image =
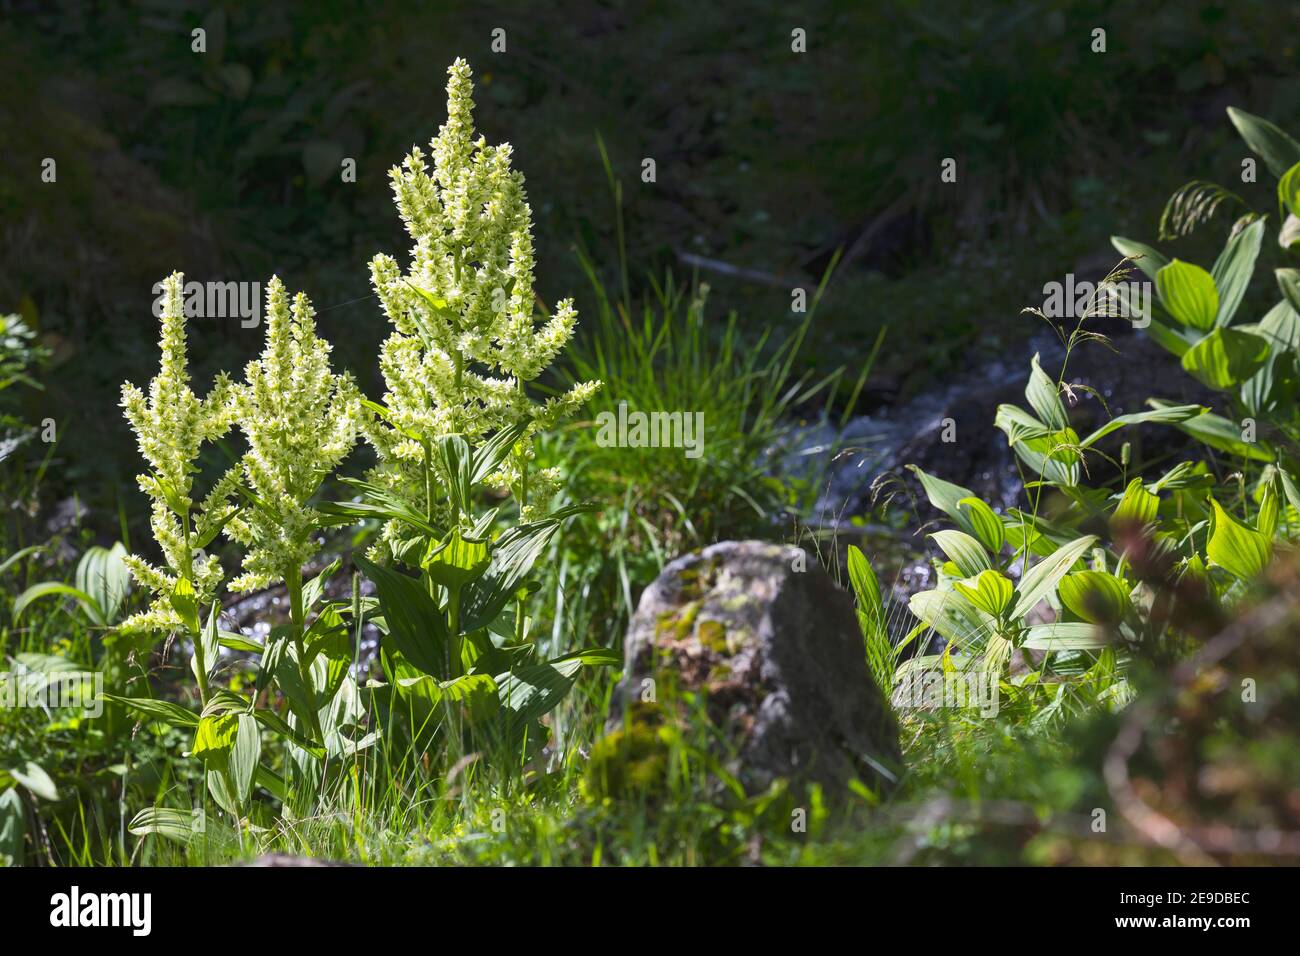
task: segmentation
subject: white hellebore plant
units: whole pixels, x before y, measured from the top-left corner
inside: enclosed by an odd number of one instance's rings
[[[191,494],[201,444],[224,436],[232,422],[231,395],[234,387],[223,373],[208,396],[200,400],[191,389],[187,363],[182,273],[174,273],[164,281],[160,370],[150,383],[147,397],[134,384],[123,384],[121,404],[151,471],[138,477],[139,486],[151,500],[151,529],[168,566],[160,570],[134,554],[124,559],[136,580],[155,596],[148,609],[129,618],[123,625],[127,630],[196,630],[196,611],[213,602],[224,574],[217,558],[202,553],[234,512],[228,501],[239,475],[234,467],[219,480],[197,509]]]
[[[373,480],[413,500],[423,499],[430,449],[444,436],[459,434],[472,445],[491,432],[525,423],[530,427],[490,483],[511,488],[526,521],[542,511],[559,478],[548,469],[530,469],[532,430],[547,428],[582,405],[600,387],[598,382],[583,383],[541,405],[529,399],[524,384],[537,378],[571,339],[577,320],[571,299],[560,300],[553,314],[539,323],[534,318],[532,226],[521,173],[512,170],[510,144],[491,146],[474,134],[471,70],[460,58],[449,69],[447,120],[431,143],[432,170],[418,147],[390,174],[398,210],[414,243],[406,272],[389,255],[377,255],[371,262],[372,282],[394,331],[381,348],[380,365],[386,388],[382,421],[366,434],[381,460]],[[458,517],[428,495],[429,517],[441,527],[455,524]],[[391,546],[398,530],[391,523],[384,533]]]

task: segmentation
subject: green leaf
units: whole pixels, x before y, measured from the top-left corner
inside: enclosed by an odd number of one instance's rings
[[[10,788],[0,792],[0,857],[7,857],[12,866],[22,866],[25,862],[25,813],[23,802],[16,789]]]
[[[469,447],[462,436],[455,434],[441,437],[437,440],[435,452],[442,465],[447,482],[446,490],[460,513],[468,513],[470,509],[472,484],[471,457]]]
[[[198,727],[200,720],[198,715],[172,702],[148,698],[126,698],[104,693],[104,699],[121,704],[145,719],[161,721],[175,727]]]
[[[1212,280],[1218,292],[1219,306],[1214,325],[1220,327],[1227,326],[1236,312],[1251,278],[1263,239],[1265,223],[1264,219],[1259,219],[1230,238],[1214,265],[1212,271]]]
[[[1026,649],[1055,652],[1103,649],[1110,646],[1105,634],[1092,624],[1067,622],[1054,623],[1032,626],[1025,631],[1025,638],[1020,646]]]
[[[1300,491],[1291,475],[1284,469],[1279,467],[1278,472],[1278,476],[1282,486],[1284,494],[1290,506],[1300,512]]]
[[[1300,312],[1300,270],[1292,268],[1280,268],[1275,271],[1275,277],[1286,301],[1295,312]]]
[[[1236,329],[1215,329],[1184,354],[1181,360],[1182,368],[1208,387],[1220,390],[1230,389],[1248,380],[1262,367],[1269,357],[1269,345],[1267,339]]]
[[[1212,496],[1210,500],[1213,511],[1212,528],[1206,550],[1207,557],[1212,562],[1240,579],[1249,580],[1259,575],[1270,562],[1272,550],[1271,539],[1238,521],[1226,512]]]
[[[26,558],[45,549],[47,545],[39,544],[37,545],[31,545],[20,549],[7,556],[0,564],[0,574],[2,574]]]
[[[486,674],[463,675],[448,681],[440,681],[429,675],[400,678],[392,683],[401,693],[418,695],[434,705],[449,702],[463,704],[466,716],[472,724],[478,724],[493,717],[499,708],[497,680]]]
[[[473,453],[470,479],[472,484],[477,485],[485,480],[496,471],[517,442],[523,437],[531,424],[529,420],[498,430],[489,440],[478,447]]]
[[[1113,418],[1090,434],[1080,443],[1083,448],[1090,447],[1102,438],[1119,429],[1131,425],[1147,423],[1168,424],[1177,424],[1202,414],[1208,410],[1204,405],[1169,405],[1147,411],[1125,414]]]
[[[37,796],[50,801],[57,801],[59,797],[57,788],[52,780],[43,768],[31,761],[27,761],[22,769],[8,768],[7,772],[20,784]]]
[[[1300,218],[1293,214],[1288,214],[1285,219],[1278,235],[1278,244],[1284,249],[1290,251],[1294,249],[1296,245],[1300,243]]]
[[[1079,438],[1071,427],[1060,431],[1051,430],[1028,413],[1014,405],[1005,404],[998,407],[994,424],[1007,435],[1008,443],[1019,458],[1044,480],[1068,487],[1075,487],[1079,481]]]
[[[388,629],[388,636],[396,648],[409,663],[421,671],[442,679],[451,677],[451,637],[445,615],[419,581],[355,555],[353,560],[375,587]]]
[[[191,751],[191,755],[207,762],[213,760],[224,761],[229,755],[234,746],[239,727],[238,715],[230,713],[204,716],[199,721]]]
[[[314,507],[323,516],[325,525],[347,524],[369,519],[395,520],[434,538],[439,538],[444,533],[429,524],[427,517],[388,489],[371,482],[353,478],[342,478],[342,482],[356,489],[364,499],[359,502],[321,502]]]
[[[1279,209],[1280,218],[1284,217],[1288,212],[1292,215],[1300,215],[1300,162],[1296,162],[1279,180],[1278,185]]]
[[[847,563],[850,582],[856,598],[859,611],[869,615],[874,623],[878,624],[884,620],[883,603],[878,580],[870,564],[858,547],[850,545],[847,552]]]
[[[1162,267],[1156,277],[1156,286],[1163,305],[1176,320],[1189,327],[1203,331],[1207,331],[1214,327],[1219,310],[1219,295],[1212,276],[1199,266],[1175,259]]]
[[[1158,273],[1169,262],[1168,258],[1153,248],[1142,243],[1119,236],[1112,236],[1111,241],[1113,246],[1125,257],[1133,260],[1136,266],[1151,279],[1155,280]]]
[[[1044,424],[1053,431],[1062,431],[1069,428],[1069,420],[1064,406],[1060,399],[1057,383],[1048,376],[1041,368],[1039,356],[1036,352],[1031,361],[1031,375],[1025,391],[1026,399]]]
[[[1264,487],[1260,500],[1256,521],[1256,530],[1271,540],[1275,534],[1279,523],[1280,511],[1280,500],[1273,481],[1269,481]]]
[[[1130,609],[1129,590],[1123,581],[1104,571],[1086,570],[1069,573],[1058,583],[1058,593],[1063,604],[1077,616],[1091,623],[1114,625],[1123,619]]]
[[[1230,119],[1250,149],[1262,158],[1274,176],[1283,177],[1300,159],[1300,144],[1272,123],[1262,118],[1230,106],[1227,111]]]
[[[247,805],[261,753],[261,741],[258,720],[252,715],[245,713],[237,715],[237,730],[229,761],[230,781],[234,788],[236,797],[241,806]]]
[[[318,744],[297,731],[275,712],[264,709],[254,710],[253,715],[258,722],[273,733],[277,734],[318,759],[325,757],[325,750]],[[257,778],[262,779],[265,775],[265,768],[258,766],[257,771]]]
[[[107,626],[115,622],[130,587],[129,571],[123,561],[127,554],[123,545],[116,541],[110,549],[92,545],[83,555],[78,564],[75,574],[75,584],[78,589],[88,595],[99,614],[98,624]]]
[[[514,738],[560,703],[575,682],[577,673],[588,661],[584,656],[570,656],[546,663],[521,666],[495,676],[495,681],[499,689],[503,721],[508,738]]]
[[[944,638],[963,650],[974,652],[984,646],[995,631],[996,623],[992,617],[977,608],[959,592],[933,589],[914,594],[909,600],[909,609],[913,615]]]
[[[966,577],[971,578],[992,567],[990,560],[983,546],[976,538],[961,531],[948,529],[937,532],[930,535],[948,558],[957,566],[959,573]]]
[[[1269,342],[1271,348],[1275,354],[1300,351],[1300,315],[1288,300],[1284,299],[1276,304],[1261,320],[1254,332]],[[1291,272],[1295,275],[1287,280],[1292,283],[1296,293],[1297,301],[1300,301],[1300,270],[1278,270],[1278,272]],[[1279,274],[1279,284],[1283,281]]]
[[[220,611],[219,604],[213,602],[207,622],[199,632],[195,644],[195,652],[191,660],[191,670],[202,684],[202,679],[211,673],[219,658],[220,635],[219,626]],[[200,669],[206,672],[201,676]]]
[[[484,540],[467,537],[456,527],[430,553],[423,563],[425,569],[436,583],[451,590],[460,591],[463,587],[483,574],[490,562],[488,543]]]
[[[199,612],[196,593],[191,582],[187,578],[179,577],[169,599],[173,608],[181,618],[190,634],[195,635],[200,634]]]
[[[968,514],[959,506],[963,499],[975,497],[971,490],[948,482],[925,472],[916,465],[908,465],[907,468],[913,472],[920,480],[930,502],[934,507],[956,521],[961,529],[973,535],[975,531]]]
[[[128,826],[128,831],[137,837],[153,834],[187,845],[215,821],[203,821],[205,827],[199,828],[199,817],[196,811],[156,807],[150,807],[142,810],[133,818]]]
[[[974,530],[974,537],[995,557],[1002,549],[1006,540],[1004,524],[992,508],[980,499],[972,496],[960,500],[959,507],[967,514],[970,524]]]
[[[1000,617],[1015,595],[1015,588],[1011,581],[995,570],[988,569],[964,581],[954,582],[954,588],[971,602],[975,607],[996,618]]]
[[[309,581],[304,584],[302,592],[303,606],[305,610],[311,610],[325,593],[325,588],[333,574],[337,572],[341,566],[341,558],[336,558]]]
[[[1080,558],[1097,540],[1096,535],[1088,535],[1063,546],[1025,572],[1017,587],[1017,601],[1011,615],[1015,619],[1021,619],[1052,591],[1060,580]]]
[[[1130,482],[1110,519],[1112,524],[1135,523],[1142,525],[1147,525],[1155,521],[1158,513],[1159,497],[1147,491],[1141,478],[1135,478]]]
[[[535,564],[561,527],[561,520],[554,516],[540,521],[516,526],[507,530],[493,543],[489,566],[481,576],[466,586],[462,606],[462,630],[467,633],[487,627],[515,596]]]
[[[1181,357],[1194,343],[1195,331],[1187,329],[1177,328],[1153,317],[1145,330],[1148,336],[1159,345],[1177,357]]]
[[[78,588],[58,582],[43,582],[31,586],[15,599],[13,607],[13,616],[15,623],[30,605],[39,598],[54,594],[68,595],[76,599],[95,623],[102,624],[103,618],[102,612],[96,605],[92,597]]]
[[[1240,426],[1221,416],[1208,412],[1178,423],[1176,427],[1209,446],[1241,457],[1262,461],[1273,461],[1274,455],[1270,445],[1262,441],[1251,443],[1242,440]],[[1148,404],[1158,408],[1169,408],[1172,403],[1159,399],[1149,399]]]

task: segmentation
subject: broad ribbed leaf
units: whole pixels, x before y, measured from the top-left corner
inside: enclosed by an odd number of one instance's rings
[[[446,618],[420,581],[356,556],[355,563],[374,585],[388,629],[388,638],[407,661],[421,671],[442,679],[450,678],[450,638]]]
[[[1059,622],[1028,627],[1021,648],[1051,652],[1103,649],[1109,645],[1106,635],[1094,625],[1087,623]]]
[[[1259,336],[1235,329],[1220,328],[1213,331],[1185,353],[1181,360],[1182,368],[1208,387],[1219,390],[1234,388],[1252,377],[1269,358],[1269,342]]]
[[[1001,518],[983,500],[972,496],[961,500],[958,505],[968,517],[970,525],[974,528],[974,537],[995,557],[1002,549],[1005,543],[1005,529]]]
[[[35,600],[48,595],[65,595],[74,597],[96,623],[102,623],[102,613],[91,596],[78,588],[59,582],[41,582],[28,588],[15,599],[12,612],[15,622]]]
[[[1146,490],[1142,479],[1134,478],[1127,487],[1124,494],[1111,517],[1112,524],[1131,523],[1146,525],[1156,520],[1159,506],[1159,497]]]
[[[241,806],[246,805],[251,794],[252,786],[261,753],[261,740],[258,722],[253,715],[245,713],[237,715],[237,730],[234,744],[229,761],[229,773],[236,797]]]
[[[1227,513],[1214,498],[1210,499],[1214,515],[1213,526],[1205,553],[1210,561],[1237,577],[1247,581],[1259,575],[1271,560],[1272,545],[1270,539],[1256,530],[1245,525]]]
[[[1068,574],[1058,583],[1058,593],[1063,604],[1078,617],[1095,624],[1115,624],[1122,620],[1130,608],[1129,589],[1123,581],[1104,571],[1085,570]]]
[[[458,528],[448,534],[438,546],[431,551],[423,566],[432,579],[441,586],[457,591],[480,576],[487,569],[490,560],[487,540],[465,537]]]
[[[1279,212],[1281,217],[1285,217],[1288,213],[1292,215],[1300,214],[1300,162],[1296,162],[1279,180],[1278,186]]]
[[[1102,438],[1119,429],[1131,425],[1147,423],[1168,424],[1176,424],[1202,414],[1208,410],[1205,406],[1195,405],[1180,405],[1176,406],[1165,406],[1147,411],[1126,414],[1115,417],[1088,435],[1080,444],[1087,449]]]
[[[1175,259],[1162,267],[1156,277],[1156,285],[1162,304],[1173,317],[1186,326],[1206,332],[1214,327],[1220,304],[1218,291],[1210,274],[1197,265]]]
[[[1251,150],[1261,157],[1274,176],[1283,177],[1291,167],[1300,161],[1300,145],[1286,133],[1269,121],[1233,107],[1228,107],[1227,111],[1230,119]]]
[[[994,569],[987,569],[975,576],[959,582],[954,582],[954,588],[965,597],[977,608],[995,618],[1000,617],[1014,596],[1015,588],[1011,581]]]
[[[1023,575],[1017,587],[1017,600],[1012,613],[1013,618],[1021,619],[1052,591],[1060,580],[1097,540],[1096,536],[1088,535],[1062,547],[1036,564]]]
[[[201,717],[191,749],[191,755],[202,759],[206,762],[215,759],[223,761],[228,757],[234,746],[239,727],[238,715],[231,712]]]
[[[1212,447],[1238,456],[1261,461],[1273,461],[1274,455],[1271,446],[1262,440],[1254,443],[1242,441],[1242,427],[1228,419],[1210,412],[1177,423],[1176,427],[1202,442]],[[1149,399],[1148,404],[1158,408],[1166,408],[1172,406],[1167,400]]]
[[[37,764],[31,761],[26,761],[23,768],[11,767],[6,769],[11,777],[35,795],[49,801],[56,801],[59,797],[58,791],[53,781],[45,770]]]
[[[847,554],[847,566],[851,585],[857,600],[858,610],[871,616],[873,622],[883,621],[883,604],[878,580],[870,564],[861,550],[850,544]]]
[[[1137,241],[1118,236],[1111,236],[1111,243],[1125,257],[1131,259],[1138,268],[1151,279],[1155,279],[1158,272],[1169,262],[1168,258],[1153,248]]]
[[[967,533],[974,534],[975,530],[968,515],[960,506],[961,500],[974,496],[971,490],[951,483],[925,472],[916,465],[907,465],[908,469],[912,471],[921,482],[931,504],[954,520]]]
[[[1039,419],[1053,431],[1061,431],[1069,427],[1069,420],[1064,406],[1060,399],[1057,383],[1048,376],[1041,368],[1039,355],[1035,354],[1031,362],[1031,375],[1025,390],[1026,399],[1037,414]]]
[[[956,565],[959,572],[963,577],[973,577],[992,567],[986,550],[977,539],[961,531],[949,529],[933,533],[930,536],[949,559]]]
[[[101,615],[100,625],[108,625],[115,621],[131,585],[129,572],[123,560],[127,553],[121,542],[115,542],[111,549],[95,546],[88,549],[79,561],[75,575],[75,584],[78,589],[90,596]]]
[[[498,430],[490,439],[473,451],[471,469],[471,484],[479,484],[496,471],[517,442],[523,437],[532,422],[526,421]]]
[[[954,591],[933,589],[916,593],[909,599],[909,610],[924,624],[961,649],[974,652],[983,648],[996,629],[996,623],[992,617],[975,607],[962,595]]]
[[[485,572],[477,579],[467,585],[462,596],[462,631],[468,633],[489,625],[515,596],[535,564],[560,528],[561,520],[552,518],[511,528],[502,534],[492,546],[491,560]]]
[[[1214,265],[1212,271],[1213,284],[1218,291],[1219,305],[1215,323],[1219,327],[1227,326],[1235,314],[1252,276],[1258,254],[1263,240],[1265,221],[1261,218],[1230,238]]]
[[[1275,269],[1275,277],[1286,301],[1294,311],[1300,312],[1300,270],[1292,268]]]
[[[121,704],[140,716],[150,720],[159,720],[176,727],[198,727],[200,716],[172,702],[147,698],[126,698],[104,693],[104,699]]]

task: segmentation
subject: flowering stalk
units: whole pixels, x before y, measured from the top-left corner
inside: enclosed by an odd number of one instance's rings
[[[299,292],[290,307],[283,283],[274,276],[267,286],[265,347],[260,357],[247,365],[244,382],[232,388],[233,418],[250,446],[237,467],[250,507],[228,522],[227,535],[247,548],[242,574],[230,583],[233,591],[263,588],[283,580],[290,600],[292,637],[304,686],[311,687],[306,668],[302,568],[319,549],[316,534],[322,523],[320,514],[309,504],[323,481],[354,448],[363,417],[361,397],[349,374],[334,374],[330,367],[330,345],[315,334],[314,312],[307,297]]]
[[[123,385],[121,404],[151,471],[137,477],[138,485],[151,500],[151,528],[167,564],[159,569],[135,554],[124,559],[134,578],[154,595],[148,609],[129,618],[122,626],[129,630],[185,630],[200,648],[198,611],[212,605],[223,575],[219,560],[202,552],[236,511],[227,501],[238,479],[238,468],[233,468],[220,479],[197,509],[192,497],[194,476],[202,443],[222,437],[231,425],[230,398],[233,386],[223,373],[206,399],[199,399],[190,388],[186,351],[185,320],[182,297],[183,275],[175,272],[164,281],[160,372],[150,381],[148,397],[130,382]],[[203,703],[208,699],[206,663],[196,667]]]
[[[553,314],[539,325],[534,317],[532,226],[521,174],[511,168],[511,146],[490,146],[474,132],[471,71],[460,58],[449,69],[447,120],[431,143],[432,169],[418,147],[390,174],[398,210],[414,243],[409,268],[404,272],[393,258],[380,253],[371,262],[372,282],[394,331],[381,348],[380,367],[386,385],[384,419],[365,430],[381,461],[371,479],[412,501],[423,501],[431,526],[468,528],[473,516],[457,512],[446,495],[434,496],[432,487],[449,481],[429,452],[442,438],[459,433],[470,445],[498,430],[523,423],[529,427],[488,483],[512,490],[525,521],[537,515],[559,482],[553,469],[531,470],[533,431],[550,426],[582,405],[600,385],[595,382],[581,383],[563,395],[538,405],[529,398],[524,384],[537,378],[571,338],[577,321],[571,298],[560,301]],[[397,553],[405,528],[391,520],[383,531],[390,553]]]

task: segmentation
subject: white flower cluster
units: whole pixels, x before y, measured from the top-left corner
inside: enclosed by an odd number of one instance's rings
[[[460,434],[472,443],[491,431],[526,421],[544,430],[588,400],[600,383],[584,383],[540,405],[528,398],[523,384],[537,378],[570,340],[577,320],[571,299],[563,300],[539,326],[534,317],[532,225],[521,174],[511,169],[511,146],[491,146],[474,134],[471,70],[460,58],[449,69],[448,118],[431,144],[432,171],[419,147],[391,175],[397,208],[414,242],[409,269],[404,273],[393,258],[380,254],[371,261],[372,283],[395,330],[382,347],[380,361],[391,428],[379,422],[366,433],[381,459],[374,479],[404,493],[419,496],[425,448],[444,435]],[[531,438],[525,438],[493,481],[512,489],[527,517],[549,498],[559,478],[548,470],[529,469]],[[385,536],[393,543],[398,529],[389,527]]]
[[[168,566],[159,570],[135,555],[127,559],[135,578],[155,595],[149,610],[127,621],[135,629],[172,629],[187,624],[171,604],[180,579],[190,582],[200,609],[212,603],[224,574],[218,560],[202,551],[221,532],[244,547],[243,573],[230,584],[235,591],[261,588],[284,579],[300,585],[300,569],[315,552],[320,516],[308,503],[363,434],[379,455],[374,481],[421,504],[443,525],[452,518],[447,502],[431,501],[433,474],[444,465],[432,449],[444,436],[461,435],[471,444],[502,428],[527,424],[527,431],[489,483],[512,490],[525,521],[543,511],[559,480],[553,470],[532,468],[532,432],[550,427],[589,399],[601,383],[586,382],[540,404],[529,399],[524,384],[537,378],[570,340],[577,322],[571,299],[560,301],[551,317],[534,320],[532,222],[521,175],[510,168],[511,147],[473,138],[470,69],[461,59],[449,69],[447,120],[432,143],[432,172],[418,148],[392,174],[397,206],[415,243],[405,275],[393,259],[379,254],[371,263],[372,281],[395,331],[381,348],[380,366],[386,385],[384,420],[375,420],[350,376],[330,370],[330,346],[316,335],[312,306],[300,292],[291,305],[278,277],[268,282],[266,347],[239,385],[220,374],[208,398],[199,400],[190,388],[185,349],[183,276],[176,272],[164,282],[160,373],[151,382],[148,397],[128,382],[122,389],[122,405],[152,470],[138,481],[152,500],[152,528]],[[245,434],[249,450],[221,477],[197,509],[191,495],[201,445],[224,435],[235,424]],[[390,521],[383,540],[392,549],[403,533]]]
[[[196,511],[191,488],[201,445],[224,435],[232,425],[232,383],[222,374],[205,400],[197,398],[190,386],[186,354],[183,275],[175,272],[164,281],[160,373],[150,382],[148,398],[130,382],[123,385],[121,404],[151,471],[137,477],[140,488],[151,498],[151,528],[167,562],[167,570],[156,568],[134,554],[125,560],[135,579],[155,595],[149,608],[124,622],[125,629],[170,629],[183,623],[170,601],[180,576],[191,581],[200,608],[214,599],[224,573],[216,557],[202,555],[202,549],[217,534],[230,509],[227,502],[237,480],[238,468],[232,468],[218,481]]]
[[[231,582],[231,590],[242,591],[266,587],[298,572],[320,546],[312,538],[320,517],[308,504],[324,480],[355,447],[363,416],[360,394],[349,374],[334,374],[330,367],[331,346],[315,334],[314,311],[306,295],[298,292],[290,309],[282,281],[273,276],[267,287],[265,349],[259,358],[246,365],[245,382],[234,387],[232,397],[235,420],[250,446],[240,463],[241,478],[254,501],[227,524],[226,535],[247,548],[242,574]]]

